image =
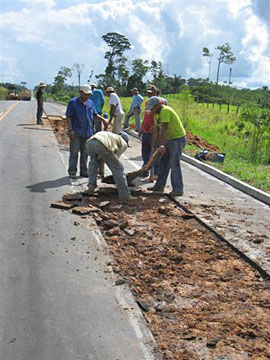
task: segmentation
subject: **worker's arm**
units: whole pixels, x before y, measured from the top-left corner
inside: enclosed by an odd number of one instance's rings
[[[128,147],[126,143],[124,144],[122,143],[118,148],[116,153],[117,157],[119,157],[126,151],[127,147]]]
[[[106,118],[104,118],[98,114],[95,114],[94,117],[94,121],[99,120],[103,123],[104,129],[105,130],[107,129],[108,125],[107,121],[104,119]]]
[[[110,107],[110,118],[108,124],[109,125],[110,125],[113,119],[116,109],[117,105],[115,105],[111,104]]]
[[[68,116],[66,116],[67,127],[68,135],[70,139],[74,139],[76,136],[76,134],[72,127],[72,125],[71,118]]]
[[[166,151],[167,151],[165,146],[167,133],[168,131],[168,123],[162,123],[161,125],[160,140],[159,147],[159,151],[162,155],[166,153]]]
[[[159,140],[159,126],[155,125],[154,128],[152,142],[152,154],[155,151]]]

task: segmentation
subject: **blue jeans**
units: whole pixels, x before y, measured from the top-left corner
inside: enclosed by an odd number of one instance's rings
[[[142,150],[143,166],[144,166],[147,164],[151,156],[152,148],[152,133],[142,133],[142,147],[141,152]],[[154,171],[155,175],[158,175],[159,171],[159,159],[155,162],[154,167]]]
[[[37,120],[37,124],[41,124],[42,123],[43,107],[39,106],[37,108],[37,114],[36,116]]]
[[[160,188],[165,187],[167,180],[168,174],[171,169],[171,183],[173,191],[182,192],[184,187],[183,186],[183,182],[180,161],[181,156],[186,143],[186,137],[169,140],[165,144],[167,151],[160,159],[160,164],[159,175],[154,187]]]
[[[69,166],[68,171],[69,175],[76,175],[77,171],[78,155],[80,151],[80,174],[87,174],[87,154],[85,150],[85,145],[87,138],[88,137],[77,137],[74,139],[70,139],[70,147]]]
[[[108,150],[101,142],[96,139],[93,139],[86,142],[86,150],[87,154],[91,156],[91,161],[90,159],[88,170],[89,180],[89,184],[96,186],[97,184],[97,176],[99,164],[99,158],[101,158],[107,165],[110,169],[113,175],[117,187],[119,198],[126,198],[130,196],[130,191],[128,187],[127,180],[124,172],[124,168],[122,164],[119,160],[117,156]]]

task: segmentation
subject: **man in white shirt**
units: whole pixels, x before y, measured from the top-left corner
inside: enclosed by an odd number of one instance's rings
[[[122,128],[122,120],[124,116],[124,111],[123,111],[120,99],[112,87],[108,87],[106,90],[107,95],[109,96],[110,112],[110,116],[108,124],[109,126],[113,121],[113,126],[112,131],[113,133],[118,134],[121,132]]]
[[[129,138],[127,133],[121,131],[119,135],[106,131],[101,131],[94,134],[91,138],[87,140],[85,149],[87,154],[91,156],[88,169],[89,181],[87,193],[93,193],[97,185],[97,176],[100,157],[107,165],[112,173],[118,190],[119,200],[122,202],[128,202],[132,199],[130,191],[128,187],[127,180],[124,172],[124,168],[118,157],[127,149]]]

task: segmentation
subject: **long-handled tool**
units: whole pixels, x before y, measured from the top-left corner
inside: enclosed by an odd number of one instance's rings
[[[130,185],[135,178],[139,176],[144,172],[149,170],[153,165],[160,155],[158,150],[156,150],[152,155],[149,160],[147,164],[142,168],[136,171],[131,172],[126,174],[128,184]],[[115,179],[114,181],[113,174],[102,179],[102,183],[111,184],[115,184]]]

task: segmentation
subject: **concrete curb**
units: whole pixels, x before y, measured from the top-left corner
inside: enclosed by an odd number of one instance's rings
[[[182,153],[182,160],[217,178],[222,181],[230,185],[244,193],[270,206],[270,196],[269,194],[247,184],[211,166],[189,156]],[[135,138],[140,139],[138,135],[132,130],[126,131]]]

